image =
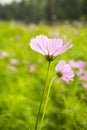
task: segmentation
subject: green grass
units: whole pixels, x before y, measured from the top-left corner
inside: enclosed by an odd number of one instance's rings
[[[49,79],[54,76],[55,72],[55,66],[59,60],[66,60],[67,62],[71,59],[78,60],[84,60],[87,64],[87,26],[86,24],[82,26],[67,24],[60,24],[52,26],[42,25],[25,25],[21,23],[17,23],[13,21],[9,22],[0,22],[0,130],[34,130],[34,127],[40,100],[46,72],[47,64],[46,58],[31,49],[29,45],[30,39],[40,34],[44,34],[51,38],[56,36],[54,35],[59,35],[56,37],[64,37],[65,41],[72,40],[74,47],[63,54],[57,57],[52,63],[49,76]],[[87,90],[82,88],[81,84],[84,82],[79,79],[80,78],[75,76],[74,81],[67,84],[63,82],[59,82],[57,79],[52,87],[45,117],[44,123],[46,123],[42,130],[87,130]],[[2,50],[10,54],[6,57],[2,57]],[[16,64],[12,64],[10,60],[15,59],[19,62]],[[29,70],[29,66],[31,66],[34,65],[36,69],[31,71]]]

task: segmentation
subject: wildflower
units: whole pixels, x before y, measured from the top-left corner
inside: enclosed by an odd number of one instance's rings
[[[20,40],[20,36],[18,35],[16,35],[15,38],[16,40]]]
[[[36,70],[36,65],[29,65],[28,68],[29,71],[32,72]]]
[[[16,67],[12,65],[8,64],[10,65],[7,65],[7,68],[12,71],[15,72],[17,72],[18,71]]]
[[[5,51],[0,51],[0,56],[1,58],[5,58],[9,57],[9,53]]]
[[[82,80],[87,80],[87,71],[86,71],[82,69],[80,69],[80,70],[76,72],[77,76],[80,76],[78,77]]]
[[[76,29],[74,29],[73,33],[77,35],[78,33],[79,35],[79,31]]]
[[[68,50],[68,49],[72,47],[71,41],[70,41],[65,44],[63,44],[63,40],[60,38],[61,39],[57,38],[53,38],[53,39],[46,37],[48,36],[42,35],[40,35],[35,38],[31,39],[30,43],[30,47],[34,50],[42,54],[43,55],[45,55],[47,60],[49,61],[53,61],[57,56],[58,55],[62,54],[63,53]]]
[[[73,80],[74,74],[72,70],[71,66],[64,61],[60,61],[56,66],[55,69],[57,73],[58,76],[62,78],[62,80],[66,82],[67,83],[70,81],[68,80]]]
[[[87,84],[85,83],[81,85],[83,86],[82,87],[85,89],[87,89]]]
[[[76,62],[74,60],[70,60],[69,63],[73,69],[74,68],[81,69],[85,67],[86,65],[86,63],[84,61],[80,60]]]
[[[20,62],[16,59],[11,59],[10,62],[10,64],[18,64]]]

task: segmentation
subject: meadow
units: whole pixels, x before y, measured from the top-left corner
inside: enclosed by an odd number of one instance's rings
[[[45,76],[46,75],[47,63],[46,58],[40,54],[34,51],[30,47],[30,40],[34,37],[40,34],[43,34],[51,38],[58,37],[62,37],[65,42],[71,40],[73,44],[72,48],[66,52],[60,55],[52,62],[49,74],[48,82],[54,76],[55,72],[55,65],[61,60],[66,60],[68,64],[68,62],[72,59],[76,61],[81,60],[87,63],[87,24],[80,22],[74,22],[70,23],[68,22],[60,23],[52,25],[48,25],[38,24],[40,25],[33,24],[29,24],[25,25],[25,24],[12,21],[8,22],[0,21],[0,130],[34,130],[35,122],[37,114],[43,88]],[[42,130],[87,130],[87,87],[83,88],[83,83],[87,84],[87,80],[81,80],[79,76],[75,75],[74,80],[69,82],[68,84],[60,81],[59,79],[55,80],[51,90],[49,99],[47,107]],[[87,65],[83,70],[87,71]],[[76,72],[76,69],[73,70]],[[42,113],[43,106],[41,111]]]

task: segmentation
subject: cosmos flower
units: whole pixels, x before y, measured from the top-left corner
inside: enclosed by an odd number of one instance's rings
[[[87,80],[87,71],[86,71],[82,69],[81,69],[75,73],[77,74],[75,75],[80,76],[78,77],[82,80]]]
[[[5,58],[9,57],[9,53],[5,51],[1,51],[0,49],[0,56],[1,58]]]
[[[36,65],[29,65],[28,68],[29,71],[32,72],[36,70]]]
[[[15,38],[16,40],[20,40],[20,36],[18,35],[16,35]]]
[[[56,66],[55,69],[57,73],[57,74],[63,81],[67,83],[71,80],[73,80],[74,74],[72,70],[71,66],[64,61],[60,61]]]
[[[86,65],[87,64],[83,61],[82,60],[78,60],[77,62],[73,60],[70,60],[69,63],[73,69],[74,68],[81,69],[85,67]]]
[[[85,84],[82,84],[82,87],[85,89],[87,89],[87,83],[83,83]]]
[[[7,67],[8,69],[14,72],[17,72],[18,71],[16,67],[12,65],[8,64]]]
[[[73,46],[71,43],[71,41],[70,41],[65,44],[64,44],[62,39],[60,38],[61,39],[57,38],[53,38],[53,39],[46,37],[48,36],[42,35],[40,35],[35,38],[31,39],[30,43],[30,47],[37,52],[41,53],[41,54],[46,56],[47,60],[50,61],[54,60],[57,56],[63,53],[69,49]]]
[[[77,35],[78,33],[79,35],[79,33],[78,29],[74,29],[73,33]]]
[[[10,62],[10,64],[14,64],[15,65],[19,63],[20,62],[16,59],[11,59]]]

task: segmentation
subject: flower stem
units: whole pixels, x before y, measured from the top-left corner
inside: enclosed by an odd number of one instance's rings
[[[48,65],[46,76],[44,84],[44,89],[42,93],[41,99],[38,112],[36,120],[35,129],[36,130],[37,130],[38,126],[38,123],[40,112],[42,106],[44,94],[45,93],[46,85],[48,77],[50,66],[50,62],[49,60]]]
[[[48,87],[47,95],[45,103],[43,112],[41,120],[40,129],[38,130],[41,130],[43,122],[43,121],[45,114],[47,105],[50,92],[51,88],[52,85],[54,80],[55,80],[57,76],[58,75],[54,76],[50,82],[49,86]]]

